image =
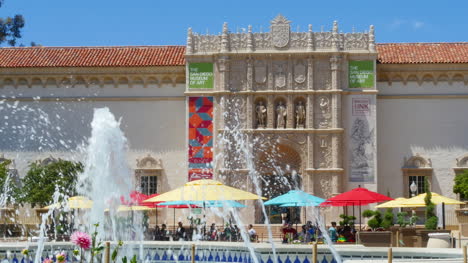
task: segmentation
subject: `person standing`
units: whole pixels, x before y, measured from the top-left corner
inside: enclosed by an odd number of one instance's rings
[[[253,230],[253,225],[251,224],[249,224],[248,228],[248,232],[250,239],[251,242],[255,242],[257,238],[257,234],[255,230],[254,228]]]
[[[336,242],[338,240],[338,236],[336,226],[336,222],[331,222],[331,226],[328,230],[330,238],[332,242]]]
[[[183,226],[182,222],[178,222],[178,227],[176,233],[176,239],[179,240],[185,240],[186,233],[185,232],[185,228]]]

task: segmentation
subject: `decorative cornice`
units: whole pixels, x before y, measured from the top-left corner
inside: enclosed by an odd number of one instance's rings
[[[185,101],[186,97],[184,96],[160,96],[156,97],[152,96],[136,97],[128,97],[121,96],[123,97],[28,97],[2,98],[2,100],[7,101],[18,101],[22,102],[22,101],[26,102],[31,101],[51,101],[55,102],[66,101],[80,102],[93,101]]]
[[[304,170],[309,174],[320,173],[343,173],[346,171],[342,168],[321,168],[317,169],[313,168],[308,168]]]
[[[276,129],[267,128],[263,129],[264,128],[260,128],[258,129],[243,129],[239,130],[242,132],[249,133],[257,133],[278,134],[308,134],[315,133],[326,134],[330,134],[343,133],[345,129],[341,128],[319,129],[309,129],[311,128],[303,129],[299,128],[295,129],[294,128]],[[224,129],[218,129],[218,132],[222,132],[227,131]]]
[[[373,90],[355,90],[357,91],[351,90],[272,90],[250,91],[226,91],[204,90],[203,91],[199,90],[195,91],[195,90],[186,91],[184,94],[187,96],[198,96],[209,95],[213,96],[224,95],[254,95],[258,96],[265,95],[296,95],[319,94],[340,94],[351,95],[366,94],[370,95],[378,93],[378,90],[371,89]]]

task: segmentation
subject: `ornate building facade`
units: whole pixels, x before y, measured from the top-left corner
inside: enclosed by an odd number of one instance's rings
[[[455,197],[451,190],[454,175],[467,167],[468,141],[462,131],[468,128],[463,112],[468,110],[468,43],[420,44],[376,44],[373,26],[366,32],[342,33],[335,21],[328,32],[315,32],[310,24],[306,32],[291,31],[291,22],[280,15],[272,19],[269,32],[253,32],[251,26],[244,33],[233,33],[225,23],[220,35],[200,35],[188,30],[186,46],[148,47],[100,47],[64,48],[44,47],[0,49],[0,110],[4,117],[1,129],[0,155],[15,162],[13,168],[21,176],[25,175],[29,163],[38,160],[60,158],[82,160],[79,150],[89,135],[93,108],[108,107],[119,118],[130,145],[129,164],[135,171],[136,185],[145,193],[164,192],[179,186],[189,180],[212,178],[252,191],[259,190],[269,198],[295,187],[324,198],[349,190],[360,185],[391,196],[411,196],[409,185],[416,181],[420,192],[424,176],[428,177],[435,192]],[[264,222],[258,208],[256,213],[247,215],[249,222]]]

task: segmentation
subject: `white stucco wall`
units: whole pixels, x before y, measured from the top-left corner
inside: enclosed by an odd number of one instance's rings
[[[431,160],[433,169],[432,190],[453,198],[457,197],[452,192],[454,173],[453,169],[456,165],[456,159],[468,153],[468,137],[466,133],[468,126],[468,98],[461,96],[468,93],[468,87],[459,82],[454,83],[440,82],[436,85],[426,82],[420,85],[414,82],[409,82],[405,85],[399,81],[390,86],[387,82],[378,82],[379,96],[377,103],[378,149],[378,160],[379,192],[385,193],[389,190],[392,196],[404,196],[402,167],[405,159],[418,154],[422,157]],[[436,94],[439,96],[412,96],[415,94]],[[460,95],[457,99],[447,95]],[[388,98],[384,95],[391,95],[399,97]]]
[[[73,88],[41,87],[5,87],[1,89],[1,94],[6,100],[0,99],[1,124],[0,154],[4,154],[6,158],[14,159],[20,175],[24,176],[27,170],[27,165],[32,161],[45,158],[51,155],[56,158],[81,160],[83,156],[75,153],[86,143],[91,131],[90,123],[92,119],[94,108],[108,107],[117,119],[121,119],[121,128],[127,137],[129,145],[128,162],[131,168],[136,166],[136,159],[141,159],[149,154],[153,157],[162,160],[163,172],[163,178],[160,191],[166,191],[181,185],[187,180],[187,171],[186,164],[187,156],[185,135],[186,131],[185,121],[186,105],[184,94],[185,84],[179,84],[175,86],[169,85],[163,85],[159,87],[101,87],[77,87]],[[57,98],[56,102],[50,98]],[[76,100],[77,96],[82,99]]]

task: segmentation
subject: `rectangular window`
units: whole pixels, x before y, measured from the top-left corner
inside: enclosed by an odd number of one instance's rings
[[[415,193],[413,194],[417,195],[425,192],[424,187],[425,181],[425,177],[427,176],[409,176],[408,188],[409,192],[409,197],[413,197],[412,196],[411,186],[413,182],[416,184],[417,188]]]
[[[157,176],[141,176],[140,181],[141,192],[144,194],[149,195],[157,193]]]

